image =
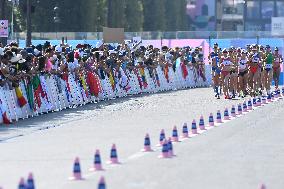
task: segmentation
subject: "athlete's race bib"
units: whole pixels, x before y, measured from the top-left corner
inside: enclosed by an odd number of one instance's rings
[[[266,63],[265,68],[270,69],[272,68],[272,64],[267,64]]]

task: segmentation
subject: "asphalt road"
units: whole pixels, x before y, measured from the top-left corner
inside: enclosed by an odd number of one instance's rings
[[[213,112],[215,117],[217,109],[222,110],[243,101],[239,100],[217,100],[212,95],[212,89],[192,89],[156,94],[129,97],[112,101],[89,105],[82,107],[40,116],[32,119],[21,121],[9,128],[4,127],[0,128],[0,185],[4,189],[17,188],[20,177],[26,177],[31,170],[35,178],[36,188],[47,189],[79,189],[96,188],[101,175],[105,176],[107,188],[112,189],[155,189],[159,188],[170,189],[174,188],[183,189],[193,188],[200,189],[257,189],[262,182],[266,184],[267,188],[280,189],[284,188],[284,148],[283,141],[284,129],[283,124],[284,100],[268,104],[236,119],[232,120],[185,141],[173,144],[176,157],[168,159],[159,159],[160,149],[154,145],[158,143],[160,130],[165,128],[166,136],[170,136],[174,125],[178,126],[179,134],[185,121],[190,126],[193,119],[198,119],[202,113],[207,123],[209,113]],[[69,181],[68,177],[72,175],[73,162],[76,156],[80,157],[82,173],[85,180],[81,181]],[[88,170],[92,165],[95,149],[100,149],[105,171],[93,173]],[[117,147],[119,159],[122,164],[115,166],[106,164],[113,142]],[[143,146],[145,133],[149,133],[155,152],[147,153],[139,152]]]

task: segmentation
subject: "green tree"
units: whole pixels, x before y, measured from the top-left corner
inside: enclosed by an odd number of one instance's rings
[[[125,27],[126,31],[133,32],[135,32],[142,31],[143,27],[143,6],[141,0],[126,0],[125,17],[126,18]]]
[[[158,30],[163,31],[165,28],[165,3],[164,5],[165,0],[142,0],[143,4],[144,23],[144,31],[156,31]]]
[[[126,0],[108,0],[108,27],[116,27],[114,28],[124,27],[125,25],[125,14]]]

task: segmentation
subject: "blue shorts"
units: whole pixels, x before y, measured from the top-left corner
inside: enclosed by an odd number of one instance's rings
[[[212,67],[212,71],[220,75],[221,71],[218,67]]]

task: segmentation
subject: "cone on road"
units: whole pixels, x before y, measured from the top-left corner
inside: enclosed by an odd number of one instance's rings
[[[197,129],[195,118],[192,122],[192,134],[198,134]]]
[[[241,115],[242,113],[242,108],[241,104],[238,104],[237,111],[238,109],[238,115]]]
[[[266,98],[264,96],[262,99],[262,104],[267,104]]]
[[[252,104],[251,100],[248,100],[248,110],[252,110]]]
[[[159,142],[160,143],[156,146],[162,146],[163,144],[163,142],[165,138],[165,132],[163,128],[160,133]]]
[[[200,116],[199,125],[199,129],[202,130],[206,130],[205,127],[204,119],[202,115]]]
[[[261,98],[257,98],[257,106],[261,106]]]
[[[171,136],[168,140],[167,146],[168,148],[168,157],[170,158],[175,156],[173,150],[173,145],[171,141],[172,141]]]
[[[168,143],[166,139],[164,139],[162,147],[162,149],[161,154],[157,157],[162,158],[168,158]]]
[[[81,173],[80,161],[78,157],[76,157],[74,161],[73,168],[73,176],[68,179],[70,180],[83,180]]]
[[[27,181],[26,189],[35,189],[34,181],[33,174],[31,173],[29,173]]]
[[[236,117],[236,113],[235,106],[233,104],[231,110],[231,115],[232,117]]]
[[[256,107],[257,105],[257,99],[255,98],[253,98],[253,107]]]
[[[140,151],[147,152],[152,152],[153,150],[151,148],[151,143],[150,138],[148,133],[147,133],[144,140],[144,149],[143,149]]]
[[[212,113],[210,113],[209,118],[209,126],[214,126],[214,118]]]
[[[222,117],[219,109],[217,112],[216,122],[218,123],[222,123]]]
[[[117,145],[113,144],[111,150],[110,156],[110,160],[107,162],[110,164],[120,164],[120,161],[119,163],[118,158],[116,146]]]
[[[184,123],[182,130],[182,138],[189,138],[188,129],[187,123]]]
[[[89,171],[103,171],[104,169],[102,168],[102,164],[101,160],[100,151],[97,149],[95,153],[94,158],[93,167],[89,169],[91,170]]]
[[[21,178],[18,185],[18,189],[26,189],[25,181],[24,178]]]
[[[268,102],[272,102],[272,99],[271,94],[268,94],[267,99]]]
[[[243,103],[243,112],[248,112],[247,108],[247,104],[245,100]]]
[[[179,140],[177,127],[175,125],[172,132],[172,136],[171,141],[174,142],[181,142]]]
[[[229,112],[227,108],[225,108],[224,113],[224,120],[230,120]]]
[[[102,176],[99,181],[98,186],[97,188],[100,189],[106,189],[106,186],[104,177]]]

